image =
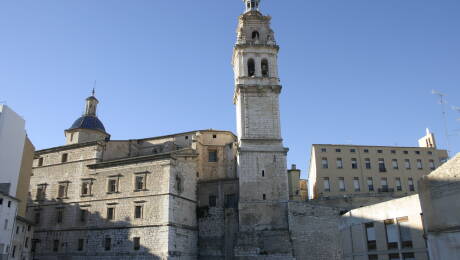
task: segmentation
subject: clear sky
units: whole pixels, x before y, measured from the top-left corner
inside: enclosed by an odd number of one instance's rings
[[[60,0],[0,1],[0,98],[26,119],[28,133],[37,149],[64,145],[64,132],[83,111],[85,98],[90,94],[93,83],[97,79],[96,94],[100,102],[98,114],[113,139],[135,139],[208,128],[235,131],[235,108],[232,102],[233,88],[233,72],[230,64],[238,15],[244,10],[241,0],[97,0],[64,1]],[[283,91],[281,98],[282,129],[286,147],[290,148],[287,162],[296,164],[306,173],[312,143],[415,146],[428,127],[437,134],[439,147],[447,148],[440,107],[430,90],[435,89],[447,94],[448,122],[452,152],[460,152],[460,114],[449,108],[454,105],[460,106],[460,1],[456,0],[346,0],[262,0],[261,11],[273,17],[272,24],[280,47],[279,67]]]

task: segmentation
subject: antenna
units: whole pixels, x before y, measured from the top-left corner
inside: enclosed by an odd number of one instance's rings
[[[439,98],[439,104],[441,105],[442,109],[442,118],[443,116],[445,134],[447,147],[448,156],[449,156],[450,150],[450,145],[448,128],[447,121],[447,113],[445,107],[445,106],[447,103],[446,98],[445,100],[446,95],[438,91],[434,90],[432,90],[432,94],[435,95],[437,95]]]
[[[95,79],[93,86],[92,92],[92,96],[95,96],[95,90],[97,83],[97,82]]]

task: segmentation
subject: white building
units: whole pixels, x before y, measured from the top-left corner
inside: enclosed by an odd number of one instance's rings
[[[17,199],[4,193],[0,192],[0,260],[7,259],[7,257],[10,252],[11,244],[17,211],[17,207],[18,201]]]

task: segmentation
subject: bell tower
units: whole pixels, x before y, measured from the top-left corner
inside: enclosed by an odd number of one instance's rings
[[[279,97],[282,88],[278,76],[278,64],[277,60],[279,47],[276,43],[273,31],[270,26],[271,17],[263,15],[259,10],[260,0],[244,0],[246,11],[239,17],[237,31],[237,40],[234,48],[232,61],[235,85],[234,92],[234,103],[236,107],[238,144],[237,169],[239,180],[239,235],[235,254],[244,257],[259,257],[249,252],[262,252],[270,254],[283,255],[287,260],[292,256],[292,247],[289,240],[288,221],[288,202],[289,198],[287,168],[286,158],[288,149],[283,146],[280,122]],[[279,247],[266,247],[273,240],[278,241]],[[259,241],[248,245],[248,241]]]

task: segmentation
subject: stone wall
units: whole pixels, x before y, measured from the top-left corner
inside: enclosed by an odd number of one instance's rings
[[[289,228],[294,250],[294,255],[297,260],[337,260],[342,259],[342,248],[339,234],[340,209],[331,207],[317,205],[305,202],[289,202],[288,206],[289,210]]]

